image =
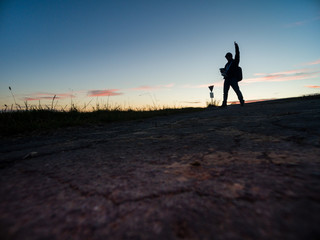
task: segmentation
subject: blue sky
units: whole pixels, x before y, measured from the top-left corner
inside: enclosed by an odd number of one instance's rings
[[[215,100],[222,101],[222,80],[218,68],[225,66],[225,52],[234,52],[234,40],[240,45],[240,65],[243,69],[244,78],[240,85],[245,101],[298,96],[320,92],[320,3],[316,0],[299,0],[239,1],[231,0],[227,1],[149,0],[98,1],[18,0],[6,0],[0,2],[0,108],[15,103],[8,88],[10,85],[18,104],[23,105],[26,100],[29,105],[49,104],[55,94],[57,107],[66,106],[72,102],[79,106],[111,105],[124,107],[205,106],[210,99],[208,86],[214,84]],[[236,94],[230,89],[229,101],[237,101]]]

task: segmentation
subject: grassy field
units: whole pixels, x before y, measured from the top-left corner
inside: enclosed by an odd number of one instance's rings
[[[5,108],[0,111],[0,136],[11,136],[21,134],[32,134],[48,130],[52,130],[65,127],[98,124],[104,124],[114,122],[133,120],[142,119],[159,116],[164,116],[181,113],[200,111],[205,108],[172,108],[147,107],[143,109],[123,109],[117,105],[113,107],[108,105],[101,106],[97,103],[95,107],[86,103],[84,107],[75,106],[72,102],[72,100],[68,110],[66,107],[57,106],[56,95],[53,96],[50,104],[44,106],[40,104],[34,105],[28,105],[27,101],[22,105],[17,102],[11,87],[9,85],[9,89],[14,103],[9,106],[5,104]],[[92,107],[91,111],[87,111],[89,107]]]
[[[67,111],[59,111],[47,109],[47,110],[40,109],[9,111],[4,111],[0,112],[0,136],[10,136],[18,134],[34,133],[35,132],[72,126],[77,126],[95,124],[102,124],[106,123],[124,121],[148,118],[158,116],[164,116],[181,113],[200,111],[205,108],[174,108],[142,110],[123,110],[119,109],[109,110],[108,109],[89,112],[81,112],[74,108]]]
[[[26,102],[22,108],[18,103],[17,105],[14,95],[12,94],[15,103],[9,110],[6,105],[6,109],[0,111],[0,136],[11,136],[19,134],[32,134],[36,132],[40,132],[46,130],[51,130],[65,127],[98,124],[102,124],[114,122],[133,120],[142,119],[159,116],[166,116],[174,114],[201,111],[206,108],[158,108],[154,107],[141,110],[123,109],[119,107],[112,108],[106,107],[102,108],[97,106],[90,112],[83,111],[72,104],[69,110],[65,110],[65,108],[58,110],[56,109],[54,104],[55,96],[53,97],[51,105],[43,107],[39,104],[38,106],[28,106]],[[311,99],[309,98],[320,99],[320,93],[311,95],[293,98],[289,98],[286,100]],[[216,100],[212,106],[211,103],[207,103],[207,107],[215,107],[221,105]]]

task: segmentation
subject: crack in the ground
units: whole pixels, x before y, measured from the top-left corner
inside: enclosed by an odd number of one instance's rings
[[[36,155],[32,157],[33,159],[48,156],[50,156],[64,152],[76,151],[76,150],[89,148],[95,145],[103,143],[106,143],[110,141],[109,139],[102,139],[104,140],[100,140],[88,141],[87,143],[83,143],[78,146],[73,147],[69,148],[54,149],[54,151],[42,152],[41,154],[41,151],[36,153]],[[27,160],[31,158],[27,157],[19,156],[20,157],[16,157],[8,158],[4,160],[0,160],[0,169],[5,169],[3,168],[11,167],[17,163],[19,162],[19,163]]]
[[[191,193],[195,191],[192,189],[184,188],[180,188],[182,189],[164,191],[160,191],[155,193],[153,193],[138,197],[130,199],[126,199],[121,201],[118,201],[114,199],[111,201],[117,206],[128,203],[143,201],[147,200],[151,200],[155,199],[169,196],[178,195],[186,193]]]
[[[320,136],[320,134],[318,134],[307,127],[290,126],[281,124],[279,120],[278,121],[274,121],[270,122],[273,123],[271,124],[277,127],[281,127],[280,128],[292,130],[300,132],[305,132],[312,135],[319,136]]]
[[[267,201],[271,199],[269,198],[279,197],[278,194],[283,195],[283,192],[279,192],[274,196],[264,197],[253,194],[247,191],[239,191],[239,193],[234,196],[229,196],[222,193],[218,191],[213,191],[209,193],[197,188],[197,183],[201,184],[202,181],[198,181],[194,185],[190,186],[181,187],[177,189],[166,190],[149,193],[137,197],[127,198],[121,199],[121,195],[118,200],[113,191],[105,192],[98,192],[94,190],[88,191],[81,189],[78,185],[73,183],[70,181],[61,179],[60,177],[37,170],[21,170],[22,173],[27,174],[32,174],[36,173],[40,175],[53,180],[77,193],[81,196],[86,198],[95,197],[101,197],[112,203],[114,206],[118,207],[124,204],[133,203],[152,200],[184,194],[188,193],[195,194],[196,196],[209,198],[213,201],[220,200],[226,201],[230,201],[239,200],[253,203],[256,202]],[[306,198],[301,196],[287,196],[286,194],[286,199],[295,200],[300,200]],[[313,200],[318,199],[313,196],[309,196],[308,198]]]
[[[93,197],[97,196],[105,198],[105,199],[110,201],[116,206],[120,206],[120,205],[132,202],[137,202],[141,201],[150,200],[167,196],[181,194],[190,192],[194,192],[193,191],[192,189],[183,188],[175,190],[162,191],[144,195],[139,197],[126,199],[120,201],[116,200],[114,196],[112,196],[112,192],[106,193],[102,193],[94,191],[85,191],[75,184],[71,183],[71,181],[66,181],[58,177],[51,174],[46,173],[42,171],[36,170],[21,170],[20,172],[27,174],[32,174],[36,173],[47,178],[54,180],[60,184],[66,186],[76,192],[81,196],[86,197]]]

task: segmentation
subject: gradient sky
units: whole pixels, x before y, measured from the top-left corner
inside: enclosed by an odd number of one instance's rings
[[[28,105],[51,104],[54,94],[57,108],[74,103],[80,107],[87,105],[87,111],[96,104],[122,107],[205,106],[210,99],[208,86],[214,84],[215,100],[221,101],[223,80],[218,69],[226,64],[225,52],[234,52],[234,41],[238,42],[240,49],[240,65],[243,70],[244,80],[239,84],[246,101],[253,100],[291,97],[316,93],[320,93],[320,2],[316,0],[270,0],[266,1],[254,0],[193,0],[120,0],[116,1],[80,0],[0,0],[0,109],[15,103],[9,90],[10,86],[18,104],[23,105],[26,100]],[[229,101],[237,101],[235,93],[230,88]]]

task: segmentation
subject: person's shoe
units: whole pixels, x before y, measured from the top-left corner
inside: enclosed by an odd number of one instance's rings
[[[243,107],[245,102],[243,99],[242,101],[240,101],[241,106]]]
[[[219,108],[227,108],[227,105],[226,104],[222,104]]]

